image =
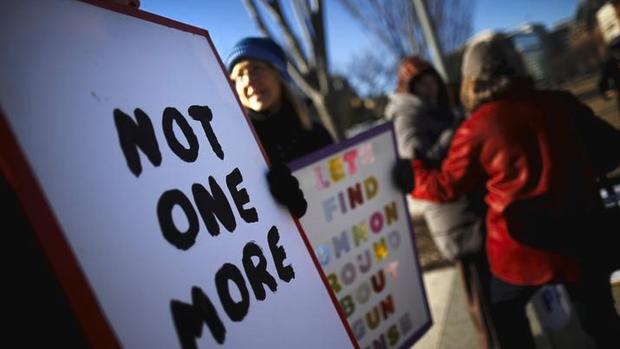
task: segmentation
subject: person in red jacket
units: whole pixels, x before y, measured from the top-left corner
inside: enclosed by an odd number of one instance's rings
[[[577,113],[588,109],[566,93],[536,90],[526,74],[518,54],[509,39],[497,34],[471,43],[464,54],[461,98],[464,106],[473,113],[456,131],[447,155],[439,169],[434,169],[417,160],[413,161],[415,181],[414,197],[439,202],[451,201],[477,188],[483,187],[488,208],[486,219],[487,227],[486,248],[492,275],[490,295],[492,314],[502,348],[535,348],[534,342],[525,313],[525,305],[539,286],[549,283],[564,282],[575,304],[582,327],[591,335],[601,349],[620,346],[620,320],[614,309],[609,280],[609,268],[601,263],[594,263],[588,247],[596,239],[601,239],[603,232],[587,231],[597,223],[593,220],[598,207],[595,178],[596,171],[620,165],[619,155],[610,155],[605,166],[592,162],[603,157],[589,155],[590,150],[581,140],[585,128],[610,149],[620,149],[620,133],[591,114]]]

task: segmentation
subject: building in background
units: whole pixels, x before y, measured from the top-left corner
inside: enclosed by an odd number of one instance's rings
[[[578,78],[598,73],[606,52],[606,42],[605,35],[612,35],[616,32],[615,25],[610,22],[619,23],[618,30],[620,34],[620,0],[607,1],[595,0],[581,0],[575,10],[575,16],[550,28],[545,28],[542,24],[532,23],[527,23],[504,33],[512,38],[515,45],[522,55],[528,71],[539,87],[555,87]],[[464,46],[454,51],[445,55],[447,70],[453,81],[458,81],[460,77],[461,60]],[[601,11],[606,14],[604,25],[600,25],[596,15]],[[615,17],[609,14],[613,12]]]
[[[517,29],[508,33],[508,35],[521,55],[527,71],[539,88],[546,88],[554,86],[556,81],[556,73],[553,69],[551,62],[554,52],[547,31],[543,25],[539,24],[525,24]]]

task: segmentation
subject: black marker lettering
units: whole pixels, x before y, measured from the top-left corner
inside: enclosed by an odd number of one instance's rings
[[[239,169],[235,168],[226,178],[227,186],[239,213],[245,222],[249,223],[258,222],[257,210],[253,207],[244,210],[243,206],[247,203],[249,203],[250,199],[246,189],[245,188],[237,189],[237,186],[242,183],[243,179],[242,175]]]
[[[208,106],[201,106],[193,105],[188,108],[188,112],[193,119],[200,122],[210,144],[212,149],[217,156],[222,160],[224,159],[224,153],[221,146],[218,141],[218,140],[210,123],[212,119],[212,112]]]
[[[182,250],[188,250],[194,243],[199,230],[199,222],[195,211],[189,199],[179,190],[175,189],[164,192],[159,199],[157,207],[157,213],[162,232],[165,239],[174,246]],[[181,233],[175,226],[172,215],[172,210],[177,204],[184,212],[189,224],[187,231]]]
[[[220,344],[224,343],[226,334],[226,330],[215,308],[210,300],[199,287],[192,287],[192,304],[187,304],[173,299],[170,304],[173,321],[181,344],[182,349],[197,349],[196,339],[202,336],[203,323],[207,325],[215,341]]]
[[[277,246],[277,242],[279,241],[279,233],[276,227],[272,226],[268,233],[268,242],[269,246],[276,268],[279,278],[287,283],[295,277],[294,268],[290,265],[284,266],[283,262],[286,257],[286,252],[282,246]]]
[[[121,148],[126,159],[127,164],[131,172],[137,177],[141,174],[142,168],[138,152],[138,148],[142,151],[153,165],[157,167],[161,164],[162,158],[152,124],[148,116],[141,109],[135,109],[134,113],[136,121],[119,109],[114,109],[113,114]]]
[[[193,162],[197,159],[199,147],[197,138],[188,122],[178,110],[169,106],[163,111],[162,125],[165,137],[171,150],[181,159],[187,162]],[[173,128],[174,122],[179,127],[188,143],[188,148],[179,142]]]
[[[267,263],[262,251],[259,246],[252,242],[248,242],[243,249],[243,262],[245,273],[254,292],[256,299],[261,301],[265,299],[266,293],[263,284],[267,285],[274,293],[277,289],[276,281],[271,274],[267,271]],[[252,257],[258,257],[258,264],[254,264]]]
[[[201,184],[196,184],[192,185],[192,191],[196,205],[209,232],[213,236],[219,235],[220,229],[219,225],[215,217],[220,221],[230,233],[236,228],[236,223],[235,218],[227,198],[221,188],[212,176],[209,177],[210,194]]]
[[[230,263],[226,263],[216,272],[215,280],[217,291],[222,305],[231,320],[238,322],[242,320],[247,315],[250,302],[248,290],[240,270],[234,265]],[[232,281],[236,286],[242,299],[238,302],[235,302],[230,293],[229,285],[229,281]]]

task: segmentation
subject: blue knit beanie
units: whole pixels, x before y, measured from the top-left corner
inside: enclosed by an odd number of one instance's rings
[[[226,60],[226,67],[230,73],[231,72],[235,64],[241,60],[246,59],[256,59],[268,63],[274,67],[285,80],[290,80],[290,77],[287,71],[287,61],[285,53],[279,45],[269,38],[255,37],[249,37],[243,39],[236,44],[231,51]]]

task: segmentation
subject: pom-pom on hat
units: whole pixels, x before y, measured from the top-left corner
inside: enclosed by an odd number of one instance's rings
[[[235,64],[244,59],[254,59],[263,61],[273,66],[285,80],[290,80],[290,77],[287,71],[287,59],[285,54],[281,47],[275,42],[269,38],[257,37],[249,37],[243,39],[236,44],[231,51],[226,60],[226,68],[231,73],[235,65]]]

